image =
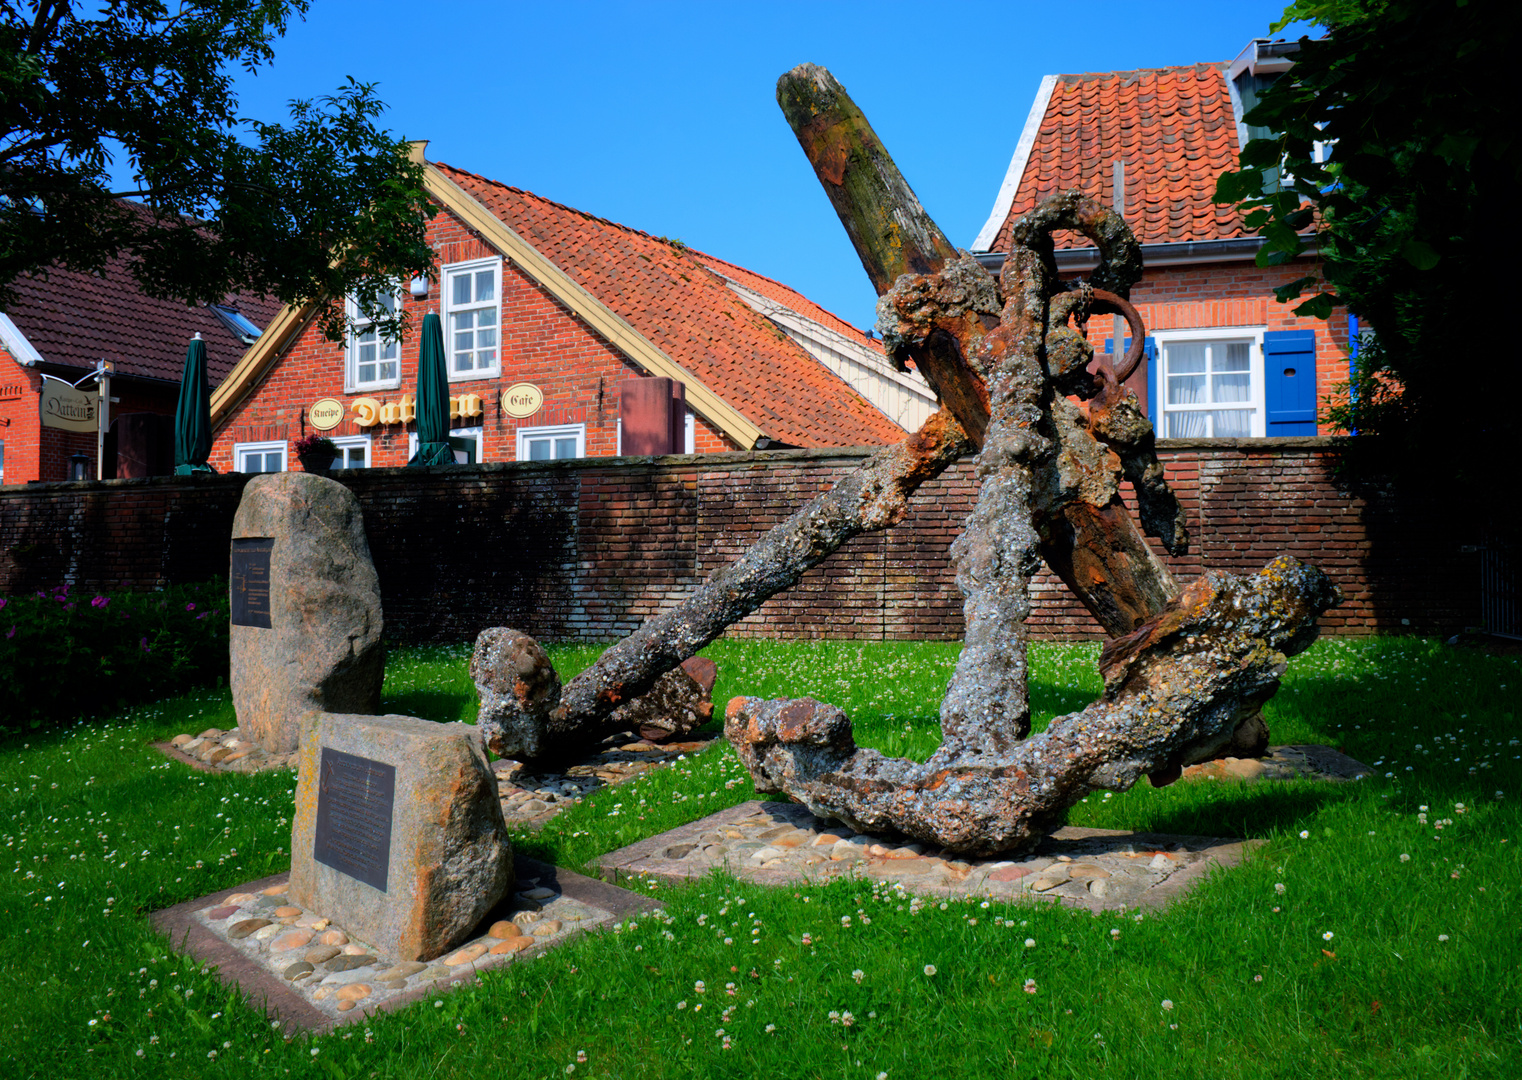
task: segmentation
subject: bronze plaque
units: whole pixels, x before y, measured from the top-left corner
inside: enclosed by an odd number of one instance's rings
[[[313,858],[317,861],[384,892],[387,888],[395,783],[395,766],[324,747],[321,752]]]
[[[271,628],[270,564],[274,538],[238,538],[232,540],[230,575],[231,589],[231,625]]]

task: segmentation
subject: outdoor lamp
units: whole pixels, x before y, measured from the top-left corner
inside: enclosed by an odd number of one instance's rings
[[[88,467],[90,463],[90,457],[82,452],[76,452],[69,457],[69,480],[84,480],[88,478]]]
[[[429,279],[425,276],[411,278],[410,287],[410,292],[413,297],[420,300],[428,298],[429,292]]]

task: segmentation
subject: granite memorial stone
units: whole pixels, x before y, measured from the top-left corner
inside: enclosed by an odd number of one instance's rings
[[[459,723],[441,724],[401,715],[344,715],[312,712],[302,719],[289,897],[294,904],[334,920],[352,934],[396,961],[426,961],[440,956],[467,939],[512,885],[512,856],[492,774],[478,729]]]
[[[357,499],[344,485],[306,472],[260,475],[248,483],[234,521],[230,562],[230,682],[239,728],[268,753],[289,753],[297,749],[300,716],[312,710],[369,714],[378,711],[384,664],[380,594]]]

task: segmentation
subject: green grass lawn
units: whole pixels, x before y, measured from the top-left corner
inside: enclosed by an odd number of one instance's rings
[[[1073,824],[1263,838],[1267,842],[1238,870],[1214,876],[1165,914],[1088,916],[1047,904],[911,904],[891,892],[846,881],[821,888],[762,889],[717,876],[690,887],[658,891],[665,915],[578,939],[540,960],[487,974],[474,986],[321,1038],[284,1041],[255,1010],[149,930],[149,911],[288,868],[293,774],[208,776],[162,759],[147,743],[184,731],[235,723],[226,691],[193,694],[0,745],[0,793],[10,867],[0,891],[6,929],[0,940],[0,1075],[41,1078],[222,1076],[441,1077],[981,1077],[1516,1077],[1522,1074],[1522,875],[1519,871],[1522,661],[1410,638],[1324,640],[1294,662],[1266,714],[1276,741],[1330,743],[1376,768],[1377,778],[1350,784],[1184,784],[1091,798],[1073,809]],[[715,695],[814,696],[847,708],[862,744],[921,758],[935,747],[937,703],[956,658],[957,645],[722,642],[706,651],[721,665]],[[636,783],[595,793],[518,846],[573,870],[592,857],[756,796],[743,769],[723,742]],[[467,648],[400,650],[390,658],[383,708],[439,720],[474,720]],[[1031,660],[1037,727],[1097,695],[1096,647],[1037,645]],[[592,661],[596,648],[552,650],[565,675]]]

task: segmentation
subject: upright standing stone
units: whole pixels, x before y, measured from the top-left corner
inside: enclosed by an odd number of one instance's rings
[[[258,476],[248,483],[234,520],[231,562],[232,609],[230,685],[240,728],[269,753],[288,753],[297,749],[300,716],[312,710],[374,714],[379,708],[384,666],[380,593],[357,499],[345,486],[329,479],[303,472]]]
[[[327,917],[398,962],[434,959],[465,940],[512,885],[512,855],[493,777],[479,730],[460,723],[441,724],[399,715],[370,716],[311,713],[302,719],[289,897],[293,903]]]

